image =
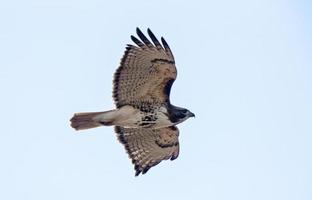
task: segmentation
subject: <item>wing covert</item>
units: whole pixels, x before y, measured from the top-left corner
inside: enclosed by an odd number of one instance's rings
[[[168,45],[162,37],[161,39],[163,47],[152,32],[148,28],[148,33],[152,41],[152,43],[137,27],[137,32],[139,39],[134,36],[130,37],[137,46],[131,45],[127,46],[119,67],[115,72],[113,86],[113,97],[117,107],[120,107],[124,105],[138,105],[143,102],[158,103],[162,103],[169,102],[170,91],[172,84],[176,78],[177,74],[174,58]]]
[[[152,167],[164,160],[170,159],[173,160],[177,158],[179,154],[179,144],[178,137],[179,133],[178,128],[174,126],[158,129],[144,129],[124,128],[116,126],[115,131],[120,142],[124,145],[127,152],[132,161],[135,166],[136,173],[135,174],[137,177],[140,173],[144,174]]]

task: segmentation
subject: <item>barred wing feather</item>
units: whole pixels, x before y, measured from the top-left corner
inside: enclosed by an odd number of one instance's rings
[[[144,174],[152,167],[164,160],[170,159],[173,160],[177,158],[179,154],[179,143],[178,138],[179,132],[178,127],[174,126],[158,129],[144,129],[124,128],[116,126],[115,131],[120,142],[124,145],[127,152],[132,161],[135,166],[136,174],[137,177],[140,173]]]

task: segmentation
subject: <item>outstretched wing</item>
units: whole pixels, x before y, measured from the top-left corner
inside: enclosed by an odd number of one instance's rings
[[[127,152],[132,161],[135,166],[136,173],[135,174],[137,177],[140,173],[144,174],[152,167],[164,160],[170,159],[173,160],[177,158],[179,154],[179,144],[178,137],[179,133],[178,128],[174,126],[158,129],[146,129],[124,128],[117,126],[115,128],[119,141],[124,145]]]
[[[113,97],[118,108],[124,105],[139,105],[143,102],[160,103],[168,102],[169,100],[170,91],[172,84],[176,78],[177,73],[174,58],[170,49],[166,41],[162,37],[161,39],[162,45],[157,39],[152,32],[148,28],[148,33],[153,43],[150,42],[141,31],[137,27],[137,34],[140,40],[132,35],[131,38],[137,46],[129,45],[127,47],[119,67],[115,73],[114,78]]]

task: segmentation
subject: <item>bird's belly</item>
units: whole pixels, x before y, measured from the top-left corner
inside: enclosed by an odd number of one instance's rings
[[[160,113],[158,116],[157,120],[156,121],[156,122],[152,128],[162,128],[171,126],[174,124],[169,120],[168,116],[163,113]]]
[[[156,111],[149,113],[150,112],[146,112],[138,111],[140,112],[135,112],[130,116],[129,116],[125,119],[117,123],[116,125],[121,126],[125,128],[151,128],[155,129],[160,128],[171,126],[174,124],[169,120],[167,115],[160,111]]]

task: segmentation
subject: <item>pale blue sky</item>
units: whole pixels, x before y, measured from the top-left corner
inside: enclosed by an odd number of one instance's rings
[[[312,195],[312,46],[312,1],[260,0],[182,1],[178,0],[158,1],[111,1],[97,0],[83,1],[61,0],[27,1],[9,1],[0,3],[0,87],[1,91],[0,178],[0,199],[51,200],[153,199],[266,200],[312,200]],[[178,78],[172,89],[172,104],[188,108],[196,114],[196,118],[179,125],[181,150],[179,158],[173,162],[166,161],[153,168],[144,176],[134,177],[133,167],[123,148],[118,142],[112,128],[104,127],[82,132],[76,132],[70,128],[68,121],[74,112],[85,111],[97,111],[111,109],[113,105],[111,94],[113,74],[118,65],[126,44],[131,43],[130,36],[138,25],[145,32],[149,26],[157,37],[164,36],[174,52],[178,70]]]

